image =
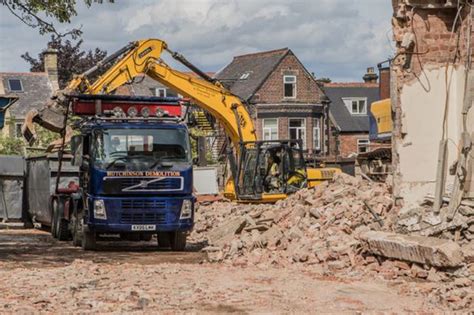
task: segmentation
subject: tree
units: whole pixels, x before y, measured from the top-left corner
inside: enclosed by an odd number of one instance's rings
[[[69,35],[71,35],[73,39],[77,39],[83,32],[79,29],[75,28],[64,33],[58,32],[52,22],[45,19],[51,19],[56,22],[69,24],[72,17],[77,15],[76,6],[76,0],[0,0],[0,4],[4,5],[11,13],[21,21],[30,27],[39,29],[39,33],[43,35],[50,33],[59,38]],[[103,0],[83,0],[87,7],[89,7],[94,3],[103,3]],[[113,4],[114,0],[105,0]]]
[[[326,77],[322,77],[316,80],[323,83],[331,83],[332,81],[330,78]]]
[[[74,74],[79,74],[87,70],[98,63],[101,60],[106,57],[107,52],[98,48],[94,50],[85,51],[80,48],[84,40],[80,40],[75,43],[73,43],[69,40],[62,41],[64,39],[52,37],[47,46],[58,50],[58,65],[59,87],[64,88],[73,77]],[[30,64],[30,71],[35,72],[44,72],[44,62],[43,53],[39,53],[37,58],[31,57],[29,53],[27,52],[20,56]],[[92,75],[89,79],[92,81],[96,78]]]

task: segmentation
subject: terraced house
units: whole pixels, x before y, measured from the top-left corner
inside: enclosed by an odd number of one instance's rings
[[[256,123],[258,139],[265,140],[288,139],[301,139],[306,153],[311,154],[321,154],[325,152],[324,141],[324,107],[321,101],[323,93],[312,75],[289,48],[275,50],[235,56],[231,63],[216,74],[216,78],[220,81],[235,94],[242,98],[246,103]]]

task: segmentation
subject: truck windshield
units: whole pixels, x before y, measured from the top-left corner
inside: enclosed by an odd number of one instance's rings
[[[112,167],[119,159],[127,164],[140,164],[140,166],[145,166],[157,165],[160,161],[190,163],[191,158],[190,147],[187,130],[183,129],[103,129],[94,131],[93,159],[95,164],[99,167],[106,168]]]

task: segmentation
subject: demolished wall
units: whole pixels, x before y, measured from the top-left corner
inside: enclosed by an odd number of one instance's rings
[[[394,193],[396,198],[403,202],[404,209],[409,209],[419,203],[428,194],[434,194],[437,176],[438,151],[444,128],[447,142],[447,168],[457,159],[462,127],[461,113],[463,106],[469,41],[474,42],[473,34],[468,31],[471,20],[471,0],[463,0],[450,2],[430,0],[416,1],[393,0],[394,16],[392,21],[394,37],[397,47],[397,53],[392,63],[392,105],[395,113],[393,139]],[[446,181],[447,193],[452,186],[453,177],[447,174]],[[474,117],[471,110],[468,126],[473,133]]]

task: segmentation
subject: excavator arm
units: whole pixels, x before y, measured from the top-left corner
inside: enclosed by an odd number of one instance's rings
[[[66,95],[75,93],[98,94],[109,94],[122,85],[130,83],[137,77],[145,74],[159,82],[175,90],[182,95],[191,99],[199,106],[207,111],[222,123],[235,148],[238,149],[240,141],[256,141],[256,133],[251,117],[240,99],[225,88],[220,82],[211,78],[191,64],[181,55],[168,49],[167,44],[159,39],[147,39],[131,43],[112,55],[96,66],[73,79],[66,89],[57,93],[50,104],[41,112],[35,111],[29,114],[22,131],[26,137],[34,138],[33,121],[50,130],[58,132],[62,130],[64,126],[61,119],[62,114],[68,106]],[[198,77],[173,69],[164,62],[161,57],[165,50],[175,59],[200,76]],[[114,65],[92,84],[88,83],[87,77],[101,67],[115,60],[117,60]]]

